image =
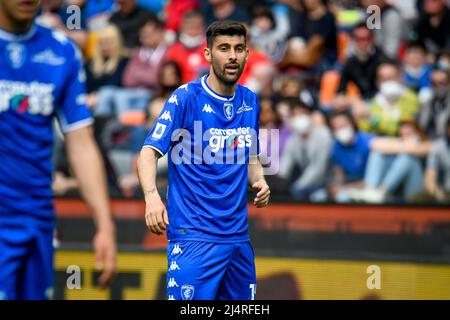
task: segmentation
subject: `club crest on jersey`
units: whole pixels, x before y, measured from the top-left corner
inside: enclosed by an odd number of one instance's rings
[[[224,114],[227,119],[230,120],[232,119],[234,115],[234,111],[233,104],[229,102],[225,102],[227,103],[224,103],[223,108]]]
[[[183,285],[181,288],[181,296],[183,300],[192,300],[193,298],[195,289],[194,286],[190,285]]]
[[[22,67],[26,59],[26,50],[25,46],[19,43],[11,43],[7,46],[5,51],[8,63],[15,69],[18,69]]]

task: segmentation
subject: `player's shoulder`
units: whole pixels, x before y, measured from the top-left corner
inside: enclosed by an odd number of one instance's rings
[[[77,46],[64,32],[57,30],[49,28],[38,23],[35,23],[36,31],[38,37],[38,41],[47,43],[50,48],[55,51],[63,53],[67,56],[72,56],[82,60],[82,54]]]
[[[236,89],[239,93],[243,99],[255,102],[256,103],[258,103],[259,99],[257,94],[253,91],[247,87],[243,85],[239,84],[237,84],[237,88]]]
[[[198,80],[193,80],[195,81],[187,82],[180,86],[172,92],[168,99],[169,103],[171,101],[169,100],[176,101],[174,100],[181,101],[188,101],[191,97],[195,97],[199,95],[200,83]]]

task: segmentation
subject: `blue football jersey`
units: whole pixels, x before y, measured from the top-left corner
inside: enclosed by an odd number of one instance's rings
[[[63,33],[45,28],[35,24],[29,32],[19,35],[0,30],[0,224],[18,224],[35,223],[48,226],[53,224],[54,218],[51,184],[52,180],[52,117],[57,116],[62,128],[66,132],[91,124],[93,120],[85,104],[85,75],[83,70],[81,53]]]
[[[259,102],[257,96],[250,90],[240,85],[236,86],[235,94],[231,97],[222,96],[211,89],[206,82],[208,74],[200,79],[183,85],[172,93],[144,143],[144,147],[153,148],[162,155],[168,153],[169,161],[169,182],[166,202],[169,218],[167,234],[169,240],[191,240],[217,242],[227,242],[248,241],[247,202],[248,162],[259,154],[258,136],[259,126]]]

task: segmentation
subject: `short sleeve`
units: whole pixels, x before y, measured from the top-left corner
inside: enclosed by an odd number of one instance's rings
[[[143,147],[148,147],[154,149],[162,156],[168,152],[174,142],[173,139],[176,135],[178,129],[183,129],[183,124],[186,112],[188,101],[188,86],[186,83],[172,93],[167,100],[158,118],[149,133],[144,143]]]
[[[68,132],[93,124],[93,119],[89,110],[86,105],[86,90],[85,86],[86,76],[83,66],[81,52],[72,44],[67,44],[74,50],[70,50],[66,61],[67,67],[66,77],[62,91],[58,103],[57,115],[64,133]]]

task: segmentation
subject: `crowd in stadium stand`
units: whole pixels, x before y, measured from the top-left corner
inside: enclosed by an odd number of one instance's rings
[[[288,196],[296,201],[378,203],[450,202],[450,0],[268,0],[264,1],[234,0],[42,0],[43,8],[38,18],[39,22],[63,31],[77,43],[84,53],[88,95],[87,102],[95,118],[95,134],[100,145],[109,175],[110,193],[116,197],[138,197],[140,193],[136,169],[136,159],[148,131],[157,118],[172,90],[207,73],[210,67],[203,56],[206,26],[217,19],[231,19],[245,22],[248,28],[250,52],[246,67],[239,82],[260,95],[260,127],[270,133],[261,137],[262,156],[271,159],[267,178],[274,196]],[[77,189],[77,183],[71,176],[60,145],[56,143],[54,192],[63,195]],[[167,160],[165,156],[159,163],[158,184],[163,187],[167,184]],[[81,19],[74,30],[69,22],[71,4],[81,8]],[[278,129],[277,142],[270,132]],[[269,171],[278,166],[277,175]],[[271,152],[279,153],[279,157],[271,157]]]

